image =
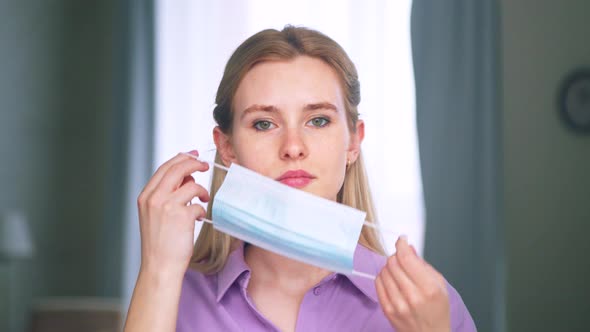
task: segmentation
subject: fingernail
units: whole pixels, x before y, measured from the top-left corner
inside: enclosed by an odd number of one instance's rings
[[[181,152],[180,154],[187,156],[194,159],[198,160],[198,152],[195,150],[188,152]]]
[[[408,243],[408,236],[404,234],[405,235],[400,235],[399,240],[403,243],[407,245]]]

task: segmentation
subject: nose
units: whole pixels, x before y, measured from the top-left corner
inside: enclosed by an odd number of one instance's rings
[[[300,131],[295,128],[285,130],[280,153],[282,159],[288,159],[297,160],[305,158],[308,154],[308,150],[304,140]]]

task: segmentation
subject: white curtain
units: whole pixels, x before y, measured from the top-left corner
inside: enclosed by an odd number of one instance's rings
[[[249,1],[156,1],[156,34],[157,40],[156,61],[155,168],[178,152],[198,149],[204,158],[212,160],[214,155],[212,111],[216,92],[226,61],[237,46],[249,36],[265,28],[281,29],[286,24],[310,27],[325,33],[343,46],[357,67],[360,76],[362,101],[358,109],[366,123],[366,136],[363,147],[379,222],[395,231],[383,234],[386,247],[392,253],[397,235],[407,234],[420,253],[423,247],[424,215],[415,119],[414,84],[411,58],[410,27],[411,0],[381,1],[318,1],[304,0],[292,1],[253,0]],[[210,174],[196,173],[194,178],[208,186]]]

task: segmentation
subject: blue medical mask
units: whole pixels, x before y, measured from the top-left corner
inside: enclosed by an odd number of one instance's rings
[[[234,163],[229,169],[217,164],[215,166],[228,171],[223,183],[217,192],[213,201],[212,222],[215,229],[259,247],[293,259],[339,273],[352,274],[374,279],[374,276],[353,270],[353,258],[362,227],[365,222],[366,213],[348,206],[334,202],[288,186]]]

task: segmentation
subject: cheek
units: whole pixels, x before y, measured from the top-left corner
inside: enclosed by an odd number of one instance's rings
[[[273,140],[266,139],[264,140],[260,140],[250,136],[238,133],[233,137],[235,138],[232,143],[234,148],[237,163],[243,166],[256,171],[262,174],[265,174],[266,165],[271,162],[271,158],[275,157],[273,144],[274,144]]]
[[[311,157],[318,161],[318,165],[322,165],[322,172],[332,180],[330,182],[337,184],[343,181],[346,164],[348,141],[341,135],[333,135],[316,141],[311,147],[310,152]]]
[[[346,153],[348,149],[350,141],[350,135],[346,129],[341,127],[335,128],[329,133],[323,135],[315,141],[318,143],[318,148],[322,150],[321,154],[322,153],[335,159],[338,159],[334,162],[339,162],[346,159]]]

